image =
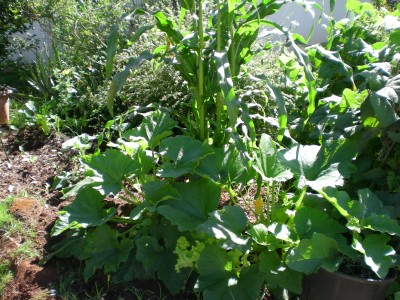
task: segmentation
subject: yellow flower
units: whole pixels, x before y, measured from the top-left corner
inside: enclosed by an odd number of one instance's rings
[[[263,212],[264,203],[261,197],[261,196],[255,201],[254,202],[255,212],[256,216],[258,216],[262,214]]]

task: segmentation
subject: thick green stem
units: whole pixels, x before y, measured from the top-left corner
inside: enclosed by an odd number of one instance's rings
[[[198,14],[198,23],[197,27],[199,40],[199,47],[197,59],[198,59],[197,63],[198,67],[197,73],[198,81],[198,90],[197,107],[199,111],[199,130],[200,140],[206,140],[206,116],[204,98],[204,62],[203,58],[204,40],[203,17],[202,1],[199,1]]]
[[[302,191],[300,196],[299,197],[298,201],[296,203],[295,210],[297,211],[300,207],[305,196],[307,191],[307,187],[308,186],[304,187]]]
[[[272,223],[272,209],[271,200],[272,198],[271,193],[271,189],[270,184],[267,180],[266,187],[266,209],[267,219],[268,223]]]
[[[213,144],[216,146],[220,145],[223,140],[222,135],[222,124],[223,102],[223,97],[221,91],[218,91],[216,97],[216,126],[213,139]],[[217,28],[217,52],[220,52],[222,48],[221,29],[221,20],[220,3],[218,0]]]
[[[114,217],[107,221],[113,223],[130,224],[135,224],[135,222],[129,219],[120,217]]]
[[[296,203],[295,207],[295,211],[297,211],[300,207],[302,204],[304,198],[306,194],[307,190],[308,186],[304,187],[299,197],[299,198]],[[294,214],[290,216],[289,221],[290,223],[293,222],[295,215],[296,214]]]
[[[233,187],[228,186],[227,189],[228,193],[230,197],[230,200],[236,205],[237,205],[236,194],[232,188]]]
[[[229,54],[229,58],[231,73],[232,78],[234,78],[236,75],[236,70],[235,61],[236,53],[235,55],[236,50],[234,40],[234,28],[232,22],[232,16],[229,16],[229,23],[227,24],[231,24],[229,31],[230,31],[231,46],[230,50],[231,50]]]
[[[141,202],[140,201],[136,199],[135,195],[131,192],[123,185],[122,184],[122,188],[124,191],[131,199],[128,198],[123,196],[120,196],[118,197],[125,201],[131,204],[135,204],[136,205]],[[131,200],[132,199],[134,200]]]
[[[276,185],[277,183],[276,182],[272,182],[271,200],[271,222],[272,222],[274,218],[275,207],[276,201],[275,202]]]

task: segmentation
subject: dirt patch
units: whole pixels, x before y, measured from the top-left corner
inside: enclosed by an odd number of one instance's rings
[[[57,279],[58,274],[56,269],[49,267],[42,267],[30,261],[22,261],[20,262],[15,262],[13,266],[14,276],[14,280],[7,288],[2,299],[56,299],[50,295],[48,290]]]
[[[52,192],[48,189],[51,185],[53,178],[63,170],[70,169],[72,165],[70,158],[71,154],[61,150],[62,142],[66,140],[66,137],[54,134],[50,136],[44,136],[39,130],[32,130],[21,132],[15,132],[9,129],[2,128],[0,135],[1,142],[0,145],[0,199],[4,199],[9,196],[29,193],[29,196],[36,196],[46,200],[52,196]]]
[[[0,202],[11,196],[21,195],[22,197],[15,198],[9,209],[14,216],[25,224],[27,229],[32,230],[35,234],[33,247],[38,256],[31,261],[27,260],[22,260],[12,255],[24,242],[24,237],[16,233],[12,236],[8,236],[5,231],[0,231],[0,262],[7,260],[11,262],[14,275],[14,279],[6,288],[0,297],[3,300],[16,299],[56,299],[49,295],[49,290],[58,278],[57,270],[53,267],[39,264],[40,259],[45,255],[45,247],[48,241],[48,232],[57,217],[60,204],[65,206],[61,199],[61,193],[57,191],[51,191],[50,187],[55,176],[64,170],[69,171],[74,167],[71,161],[71,154],[61,149],[62,142],[67,138],[59,135],[44,136],[41,131],[33,129],[28,131],[16,132],[3,127],[0,133]]]

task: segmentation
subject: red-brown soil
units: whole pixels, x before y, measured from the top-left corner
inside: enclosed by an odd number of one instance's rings
[[[44,136],[39,130],[16,132],[3,127],[0,134],[1,141],[0,146],[0,202],[12,196],[14,199],[9,210],[16,218],[23,222],[26,229],[36,232],[32,249],[37,255],[31,260],[24,259],[12,254],[25,242],[22,234],[18,233],[11,235],[3,231],[0,232],[0,263],[6,259],[12,262],[12,270],[14,274],[14,279],[5,289],[0,297],[4,300],[13,299],[56,299],[48,295],[49,290],[57,281],[58,275],[55,267],[38,264],[45,253],[45,247],[48,241],[48,232],[56,218],[61,202],[61,192],[51,191],[49,188],[55,175],[64,170],[71,170],[73,165],[70,158],[70,153],[61,150],[61,144],[66,139],[59,135]]]

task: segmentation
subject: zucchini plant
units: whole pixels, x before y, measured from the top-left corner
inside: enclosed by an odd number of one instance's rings
[[[259,2],[247,1],[218,1],[211,6],[210,18],[206,20],[203,14],[208,1],[184,1],[181,11],[181,23],[189,12],[191,27],[185,31],[159,11],[149,15],[155,23],[137,31],[133,40],[154,26],[166,35],[167,44],[153,52],[145,52],[129,61],[125,70],[114,75],[108,97],[111,110],[115,96],[131,71],[147,60],[160,59],[174,65],[191,86],[193,94],[192,113],[175,122],[167,108],[137,111],[142,120],[140,125],[122,132],[118,140],[114,141],[105,152],[82,156],[81,161],[86,170],[84,179],[69,189],[67,196],[75,195],[75,201],[64,208],[52,231],[53,236],[63,235],[64,239],[53,247],[52,256],[75,257],[84,262],[84,276],[87,280],[99,272],[106,273],[113,282],[123,282],[138,278],[155,278],[162,281],[173,294],[185,291],[200,291],[204,299],[258,299],[263,290],[277,297],[301,293],[302,277],[321,268],[336,272],[345,255],[352,259],[362,257],[376,275],[383,278],[391,267],[396,267],[393,245],[400,232],[397,217],[389,213],[379,198],[364,186],[350,192],[348,184],[360,170],[359,160],[372,135],[379,136],[397,122],[396,107],[398,100],[398,74],[384,73],[388,64],[379,60],[381,55],[392,61],[399,46],[396,42],[387,45],[358,43],[359,51],[346,52],[336,30],[347,30],[346,24],[332,22],[328,47],[317,46],[303,51],[294,44],[293,37],[281,27],[263,19],[282,5],[282,1],[264,0]],[[287,113],[282,90],[269,84],[270,95],[280,103],[278,138],[287,144],[286,148],[266,134],[257,137],[246,105],[235,98],[235,82],[242,66],[253,55],[251,47],[262,25],[272,26],[285,34],[295,53],[293,57],[282,58],[281,63],[287,66],[288,80],[305,90],[308,107]],[[109,40],[108,77],[112,72],[112,57],[116,50],[114,42],[119,30],[116,26]],[[252,187],[253,192],[245,210],[240,206],[243,194]],[[356,66],[343,59],[346,55],[364,63]],[[117,202],[116,197],[125,203],[117,209],[109,202]],[[351,1],[353,10],[360,8],[355,1]],[[227,195],[230,201],[222,202],[221,195]],[[268,83],[268,78],[258,77]],[[347,194],[339,188],[347,189]]]

